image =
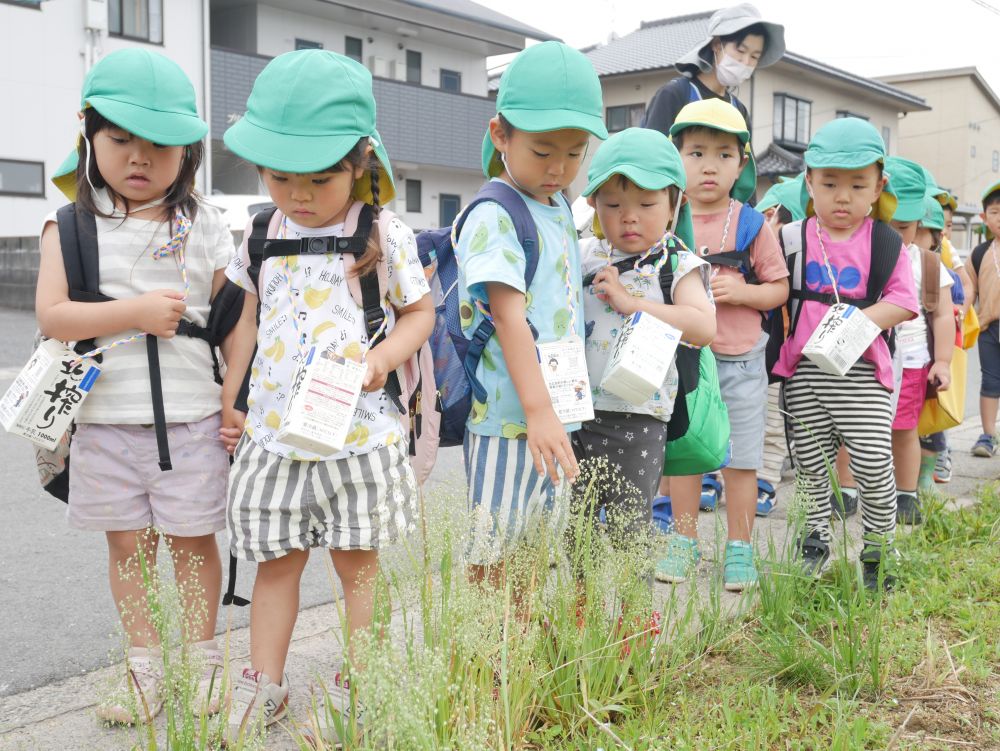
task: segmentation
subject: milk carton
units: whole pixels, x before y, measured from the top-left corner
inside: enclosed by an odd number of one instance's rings
[[[871,319],[855,306],[841,303],[831,306],[811,336],[803,349],[803,354],[824,372],[832,375],[843,376],[858,360],[871,344],[881,330]]]
[[[297,371],[284,416],[276,438],[284,444],[323,456],[334,454],[342,450],[350,428],[368,365],[344,358],[340,355],[313,347]]]
[[[664,383],[681,337],[679,330],[648,313],[636,312],[623,323],[600,383],[602,389],[634,405],[640,405],[649,400]]]
[[[0,401],[0,423],[10,433],[22,436],[41,448],[51,451],[56,449],[100,373],[100,368],[91,360],[79,360],[78,355],[64,343],[52,338],[42,342]]]

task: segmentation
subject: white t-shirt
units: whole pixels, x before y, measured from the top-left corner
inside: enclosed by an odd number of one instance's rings
[[[897,344],[904,369],[912,369],[921,368],[931,362],[931,357],[928,349],[927,322],[921,308],[921,313],[914,318],[897,325]],[[919,299],[922,286],[922,270],[921,249],[912,243],[907,249]],[[950,289],[953,281],[945,266],[940,263],[940,305],[951,305]]]
[[[344,450],[332,456],[321,456],[282,444],[275,438],[287,404],[287,390],[292,382],[301,356],[311,347],[331,350],[347,357],[356,357],[366,350],[368,338],[362,307],[356,303],[348,288],[342,254],[288,256],[291,285],[290,295],[282,256],[265,260],[258,281],[249,278],[249,255],[245,241],[225,272],[237,284],[260,297],[260,318],[257,355],[252,365],[246,433],[264,449],[292,459],[308,461],[338,459],[374,451],[407,438],[399,412],[383,390],[361,394]],[[395,310],[413,304],[429,293],[412,230],[396,218],[392,220],[382,243],[388,269],[389,332],[395,323]],[[341,236],[344,224],[317,229],[302,227],[286,219],[285,234],[286,238]],[[293,317],[298,319],[298,331],[307,333],[304,352],[300,352]]]
[[[584,289],[584,307],[586,334],[586,355],[593,400],[595,409],[604,411],[651,415],[665,422],[670,420],[677,391],[677,366],[673,363],[661,388],[643,405],[634,405],[600,388],[600,382],[624,318],[609,305],[599,299],[591,286]],[[591,237],[580,240],[583,276],[595,273],[605,266],[630,257],[638,259],[638,255],[631,255],[612,249],[606,241]],[[631,294],[658,303],[664,303],[657,273],[644,277],[631,268],[619,274],[622,284]],[[674,274],[671,293],[675,294],[678,282],[688,273],[697,270],[701,273],[705,289],[709,289],[711,266],[693,254],[682,250],[678,254],[678,267]],[[639,268],[651,271],[645,264]]]
[[[100,268],[99,288],[101,293],[116,299],[128,299],[159,289],[184,290],[178,257],[171,255],[156,259],[152,254],[171,239],[169,222],[156,220],[96,216]],[[76,417],[78,423],[125,424],[153,424],[153,416],[146,344],[141,339],[104,352],[100,376]],[[221,411],[221,387],[214,381],[211,349],[204,340],[184,336],[176,336],[169,339],[157,339],[165,415],[167,423],[195,422]],[[227,265],[234,251],[233,237],[217,208],[201,203],[184,247],[184,256],[190,287],[184,318],[202,326],[207,323],[214,273]],[[141,332],[135,329],[96,339],[97,347]],[[110,211],[111,204],[104,190],[95,194],[97,206]],[[45,222],[56,222],[56,213],[46,216]]]

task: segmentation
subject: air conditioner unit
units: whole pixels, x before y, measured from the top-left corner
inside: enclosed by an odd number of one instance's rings
[[[84,0],[84,28],[98,31],[108,31],[108,9],[106,0]]]
[[[390,74],[390,61],[380,56],[371,55],[368,59],[369,61],[368,67],[372,75],[376,77],[387,78],[393,77]]]
[[[390,66],[390,75],[389,77],[395,80],[405,82],[407,74],[406,63],[398,60],[392,60]]]

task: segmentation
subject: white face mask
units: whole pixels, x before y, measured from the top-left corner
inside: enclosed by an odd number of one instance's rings
[[[721,85],[727,88],[733,88],[740,85],[751,77],[755,69],[754,67],[740,62],[727,54],[721,53],[721,59],[717,60],[715,72],[717,79]]]

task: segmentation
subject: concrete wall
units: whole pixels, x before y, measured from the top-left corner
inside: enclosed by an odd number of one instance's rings
[[[34,310],[35,291],[39,262],[39,241],[37,237],[0,237],[0,306],[26,310]]]

